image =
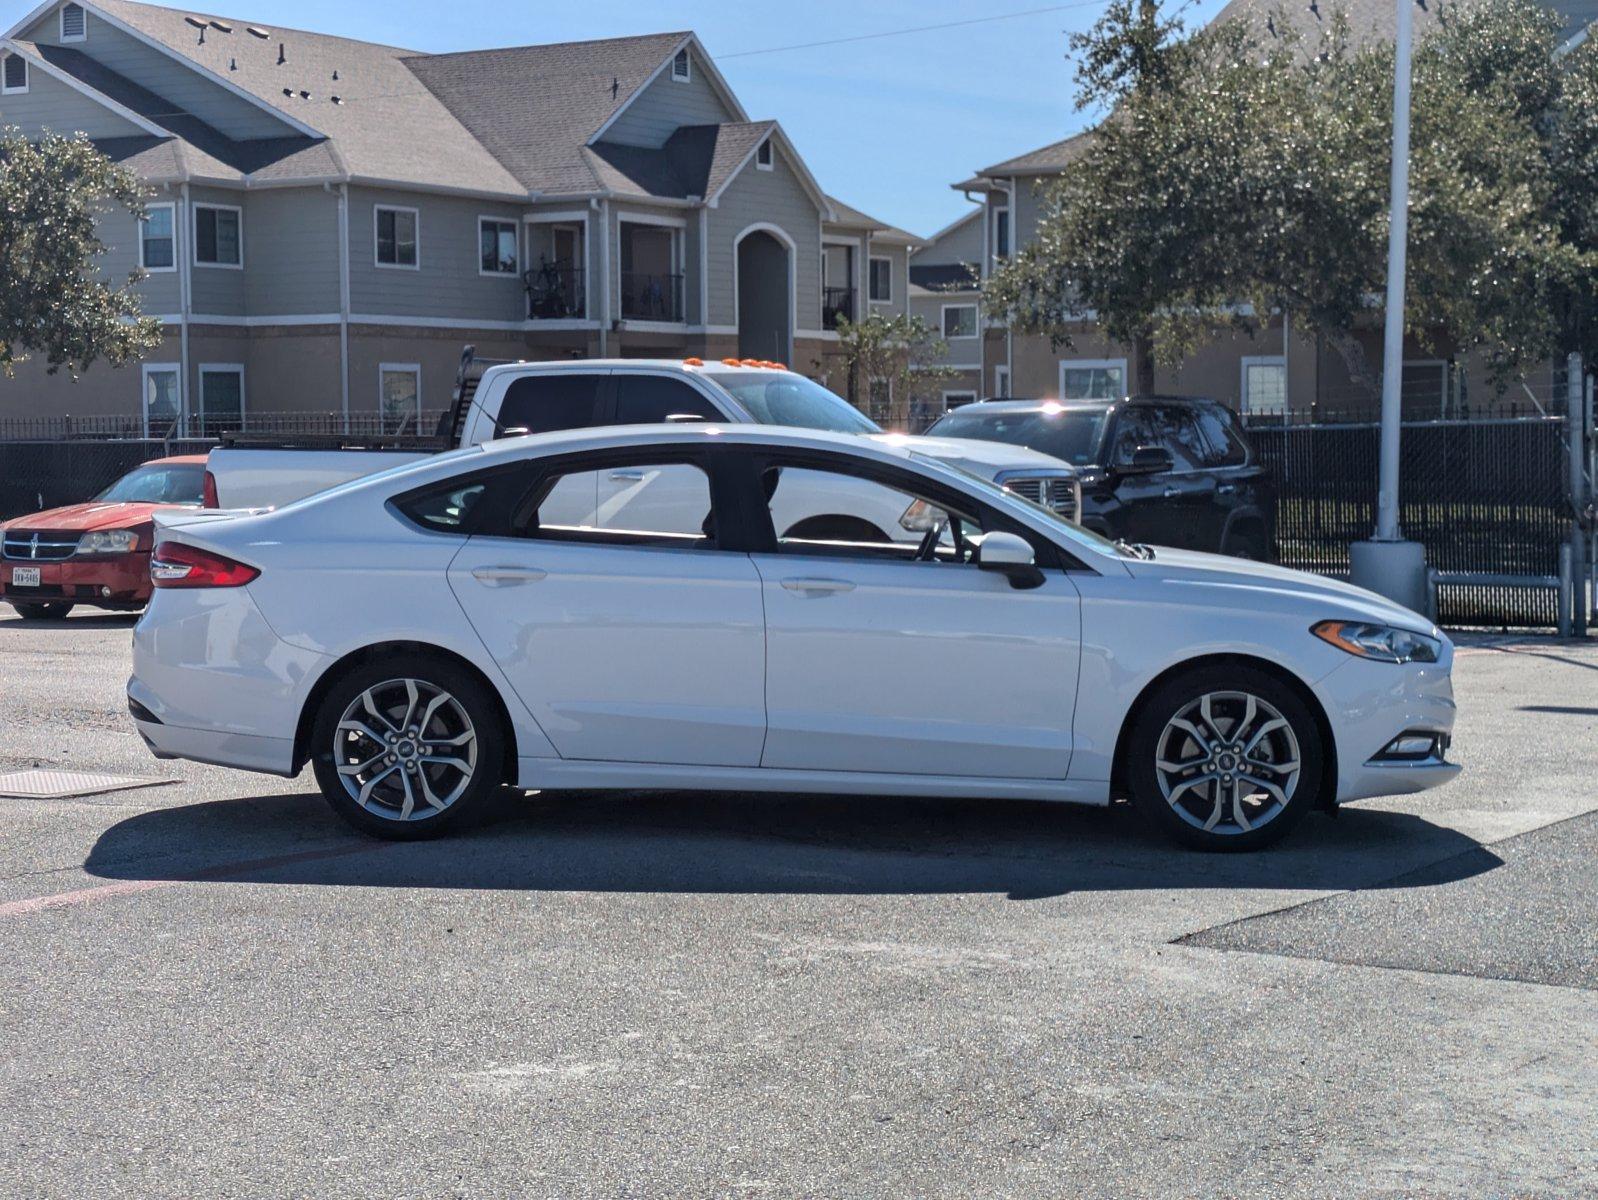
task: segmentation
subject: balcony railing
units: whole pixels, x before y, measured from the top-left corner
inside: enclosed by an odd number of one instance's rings
[[[530,320],[582,318],[585,312],[584,270],[580,268],[558,264],[546,264],[528,271],[524,275],[528,298],[528,316]]]
[[[822,299],[822,327],[826,330],[836,330],[841,319],[855,320],[855,289],[850,287],[824,287]]]
[[[683,274],[652,274],[625,272],[621,274],[621,314],[623,318],[669,322],[681,322],[684,318],[683,288],[684,278]]]

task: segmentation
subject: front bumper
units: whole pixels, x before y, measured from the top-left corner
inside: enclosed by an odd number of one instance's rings
[[[0,559],[0,600],[15,603],[41,603],[68,602],[121,610],[144,608],[151,594],[148,551],[135,551],[124,554],[89,556],[38,562],[10,558]],[[19,586],[13,582],[19,570],[28,571],[39,570],[39,586]]]
[[[1455,778],[1462,768],[1445,757],[1457,713],[1451,685],[1452,650],[1450,646],[1439,664],[1389,664],[1350,658],[1321,680],[1315,689],[1332,725],[1336,746],[1338,803],[1378,796],[1413,793],[1442,785]],[[1402,734],[1438,734],[1436,751],[1419,758],[1383,757],[1383,751]]]

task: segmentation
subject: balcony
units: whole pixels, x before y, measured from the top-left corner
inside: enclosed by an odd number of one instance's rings
[[[621,289],[621,315],[623,319],[665,322],[682,322],[684,318],[684,276],[680,274],[659,274],[624,272],[620,275]]]
[[[833,287],[829,286],[822,289],[822,329],[827,330],[836,330],[841,320],[855,321],[855,289],[850,287]]]
[[[528,297],[528,316],[529,320],[578,319],[585,317],[584,272],[582,268],[558,264],[547,264],[525,272],[524,278]]]

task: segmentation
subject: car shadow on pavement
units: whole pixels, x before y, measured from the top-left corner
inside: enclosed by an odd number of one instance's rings
[[[62,618],[25,620],[6,605],[0,605],[0,630],[19,633],[53,630],[133,628],[141,614],[100,611],[80,615],[75,613]]]
[[[119,880],[248,881],[309,885],[553,891],[834,894],[1002,893],[1013,899],[1036,899],[1073,892],[1170,888],[1261,888],[1318,891],[1380,887],[1427,866],[1427,885],[1472,877],[1502,863],[1474,840],[1413,815],[1353,807],[1334,819],[1314,815],[1276,849],[1260,854],[1214,855],[1185,851],[1153,838],[1124,804],[1105,809],[1027,802],[691,793],[522,793],[506,789],[478,825],[437,841],[395,844],[349,833],[315,793],[224,800],[145,811],[103,832],[84,865],[89,874]]]

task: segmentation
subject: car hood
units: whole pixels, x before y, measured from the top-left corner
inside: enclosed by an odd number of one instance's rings
[[[1001,472],[1034,471],[1071,475],[1076,473],[1069,464],[1050,455],[1025,447],[1002,442],[962,438],[932,437],[893,433],[869,435],[871,440],[923,454],[960,467],[972,473],[991,479]]]
[[[1142,578],[1163,578],[1178,583],[1269,593],[1276,604],[1285,596],[1300,597],[1315,619],[1342,618],[1386,624],[1442,638],[1441,632],[1424,616],[1375,593],[1341,581],[1288,568],[1220,555],[1156,546],[1153,560],[1125,560],[1129,573]]]
[[[135,502],[96,502],[92,501],[18,516],[0,524],[0,528],[24,528],[29,530],[83,532],[112,529],[130,528],[151,522],[154,512],[189,506]]]

